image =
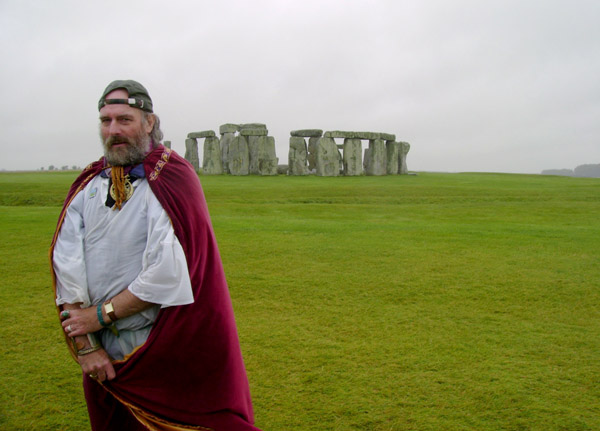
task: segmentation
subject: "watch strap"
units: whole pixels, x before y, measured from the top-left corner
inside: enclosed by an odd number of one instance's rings
[[[114,308],[110,300],[109,300],[104,303],[104,308],[107,314],[111,320],[111,322],[114,322],[118,320],[118,319],[114,311]]]

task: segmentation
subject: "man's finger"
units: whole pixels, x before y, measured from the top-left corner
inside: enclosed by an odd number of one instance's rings
[[[109,364],[107,367],[107,369],[106,376],[108,380],[111,380],[115,378],[116,374],[112,365],[113,364]]]

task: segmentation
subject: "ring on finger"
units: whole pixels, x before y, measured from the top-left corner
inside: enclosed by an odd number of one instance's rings
[[[71,325],[68,325],[66,328],[67,332],[72,332],[72,330],[73,330]]]

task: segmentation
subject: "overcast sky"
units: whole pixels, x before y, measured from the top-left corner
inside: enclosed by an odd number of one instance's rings
[[[202,1],[106,0],[92,2],[77,0],[0,0],[1,66],[0,70],[2,150],[0,169],[37,169],[54,165],[84,165],[100,157],[97,102],[105,86],[114,79],[136,79],[148,88],[165,135],[177,152],[184,155],[186,134],[193,131],[216,130],[224,123],[265,123],[275,140],[280,164],[287,164],[290,130],[309,129],[387,132],[412,145],[407,161],[410,170],[538,173],[545,168],[572,168],[584,163],[600,163],[600,0],[237,0]]]

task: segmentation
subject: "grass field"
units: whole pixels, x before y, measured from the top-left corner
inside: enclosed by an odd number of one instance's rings
[[[230,286],[255,407],[256,425],[266,430],[600,430],[600,179],[504,174],[420,174],[416,176],[362,177],[201,177]],[[80,382],[80,372],[64,345],[53,308],[47,251],[61,203],[75,173],[0,173],[0,268],[4,277],[0,286],[0,430],[80,430],[89,427]]]

